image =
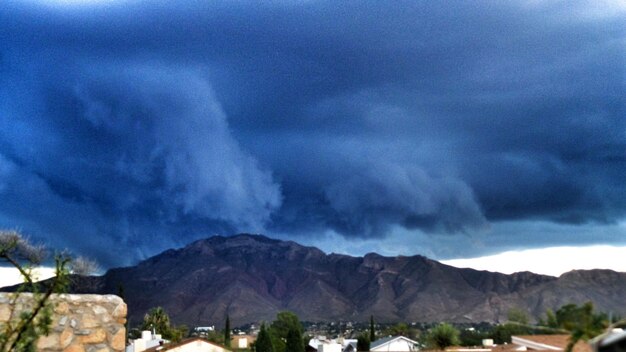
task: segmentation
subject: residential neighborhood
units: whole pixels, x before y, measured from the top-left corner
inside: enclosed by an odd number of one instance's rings
[[[204,338],[199,337],[187,338],[175,343],[161,339],[161,335],[152,335],[149,331],[145,331],[142,338],[133,340],[125,352],[151,352],[164,351],[187,352],[220,352],[252,350],[252,344],[247,344],[253,336],[243,335],[239,338],[234,337],[232,341],[247,341],[236,344],[232,344],[230,349],[211,342]],[[566,351],[571,335],[561,334],[553,335],[523,335],[511,337],[511,343],[499,344],[494,344],[492,339],[485,339],[482,346],[452,346],[445,348],[445,352],[551,352]],[[418,342],[403,336],[388,336],[371,342],[369,351],[376,352],[411,352],[415,351],[432,352],[437,351],[422,345]],[[601,352],[616,351],[623,352],[626,344],[626,332],[620,329],[616,329],[604,337],[604,343],[597,341],[591,344],[583,341],[577,342],[573,347],[572,352]],[[311,339],[305,347],[306,352],[361,352],[357,348],[357,339],[336,338],[330,339],[324,336],[319,336]]]

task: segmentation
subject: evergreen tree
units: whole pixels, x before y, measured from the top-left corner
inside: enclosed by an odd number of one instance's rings
[[[559,327],[559,323],[558,323],[555,315],[553,311],[549,309],[548,309],[546,313],[546,325],[549,327],[553,328],[557,328]]]
[[[118,284],[118,293],[117,295],[124,300],[125,298],[125,291],[124,286],[120,281]]]
[[[367,335],[365,333],[360,335],[359,335],[357,339],[357,351],[361,352],[364,351],[369,351],[370,349],[370,341]]]
[[[297,328],[293,327],[288,330],[286,341],[286,352],[304,352],[305,349],[301,333]]]
[[[304,329],[301,324],[297,315],[292,312],[286,311],[282,311],[277,314],[276,319],[272,323],[268,330],[272,343],[273,348],[275,352],[292,352],[287,349],[286,342],[289,331],[293,329],[299,332],[300,336],[304,334]]]
[[[376,340],[375,332],[374,321],[373,315],[371,315],[370,318],[370,332],[369,341],[372,342]]]
[[[277,314],[276,319],[272,322],[271,327],[272,332],[276,334],[280,338],[286,339],[288,331],[291,329],[297,329],[303,335],[304,329],[298,317],[295,313],[288,311],[282,311]]]
[[[274,352],[270,335],[265,326],[265,324],[261,324],[261,327],[255,343],[255,351],[258,352]]]
[[[228,348],[232,347],[231,346],[230,329],[230,323],[229,316],[227,313],[226,317],[224,333],[224,346]]]

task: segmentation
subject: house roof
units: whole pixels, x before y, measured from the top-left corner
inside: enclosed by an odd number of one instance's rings
[[[390,336],[388,337],[379,339],[375,341],[370,344],[370,349],[374,349],[378,347],[391,342],[398,339],[403,339],[408,341],[413,344],[417,345],[418,343],[417,342],[403,336]]]
[[[370,349],[372,349],[379,346],[391,341],[397,338],[397,337],[390,336],[388,337],[382,338],[370,343]]]
[[[160,352],[165,351],[194,342],[199,341],[218,347],[223,349],[226,351],[231,351],[225,347],[214,343],[204,338],[200,337],[191,337],[193,338],[188,338],[176,343],[171,343],[160,346],[153,347],[145,350],[145,352]]]
[[[563,351],[569,343],[570,335],[564,334],[557,335],[530,335],[512,336],[512,343],[517,345],[526,346],[529,350],[548,351]],[[585,341],[580,341],[573,347],[573,352],[591,352],[591,348]]]

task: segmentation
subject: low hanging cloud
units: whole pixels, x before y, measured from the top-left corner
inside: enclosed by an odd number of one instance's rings
[[[214,97],[210,86],[197,72],[157,67],[132,66],[123,68],[113,67],[80,84],[76,90],[83,111],[81,115],[92,123],[94,128],[103,128],[122,138],[119,142],[122,146],[120,154],[115,156],[117,169],[143,183],[158,182],[162,183],[159,196],[163,198],[165,203],[172,202],[174,206],[170,211],[223,221],[241,228],[262,229],[272,212],[281,205],[281,189],[273,179],[270,171],[262,168],[254,157],[240,148],[239,144],[231,135],[225,113]],[[138,148],[125,148],[136,144]]]
[[[53,247],[76,246],[72,242],[88,234],[96,238],[79,245],[108,264],[110,254],[90,247],[89,243],[108,243],[116,240],[127,245],[126,252],[130,259],[147,250],[152,242],[160,247],[172,245],[171,235],[189,234],[190,228],[227,229],[250,229],[262,232],[272,212],[280,207],[282,198],[280,186],[275,182],[270,170],[261,166],[253,156],[241,148],[230,132],[226,115],[214,97],[209,83],[198,75],[197,71],[142,64],[127,63],[123,65],[103,65],[92,71],[78,65],[73,68],[74,76],[61,78],[54,73],[45,75],[39,84],[46,91],[45,98],[36,102],[51,115],[35,117],[13,115],[15,121],[31,122],[24,124],[14,124],[3,132],[9,135],[21,127],[33,135],[40,133],[47,135],[48,140],[31,140],[26,146],[18,139],[4,138],[6,155],[0,154],[0,195],[12,200],[5,203],[3,223],[15,226],[23,226],[38,235],[55,232],[54,227],[65,229],[62,237],[52,241]],[[10,199],[16,197],[15,190],[20,190],[19,201]],[[33,159],[26,158],[32,152]]]
[[[470,188],[460,180],[449,177],[433,178],[417,167],[402,167],[391,164],[382,164],[357,171],[346,177],[331,184],[325,191],[330,206],[337,215],[329,222],[338,232],[367,237],[380,236],[387,233],[391,225],[398,224],[409,229],[421,229],[427,232],[444,233],[471,232],[487,228],[488,224]]]

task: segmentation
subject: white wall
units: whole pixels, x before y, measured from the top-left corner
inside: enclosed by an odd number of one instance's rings
[[[390,343],[379,346],[375,349],[371,349],[371,351],[376,351],[380,352],[384,351],[403,352],[416,351],[417,349],[410,342],[403,339],[399,339],[393,341]]]
[[[242,338],[238,339],[238,348],[243,349],[249,348],[248,347],[248,342],[247,338]]]
[[[210,344],[206,342],[202,341],[195,341],[170,349],[167,351],[180,352],[227,352],[227,350],[218,346]]]
[[[318,347],[318,352],[342,352],[342,345],[338,343],[323,343],[325,344],[320,344]]]

